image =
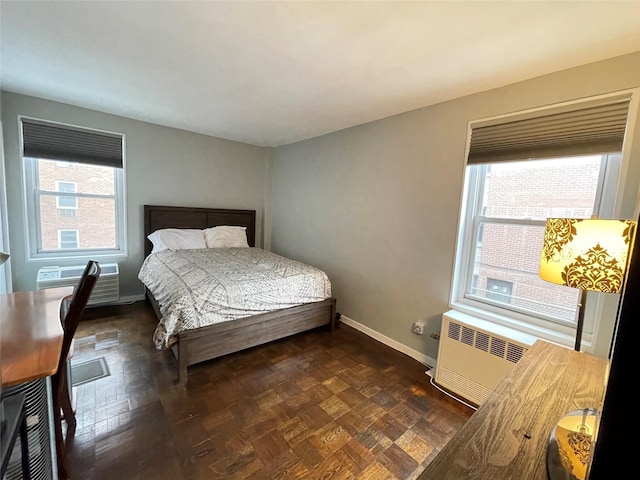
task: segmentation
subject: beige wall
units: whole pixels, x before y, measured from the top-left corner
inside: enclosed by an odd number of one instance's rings
[[[640,52],[560,72],[432,106],[275,149],[273,153],[272,180],[272,250],[323,268],[329,275],[340,312],[367,327],[431,358],[437,358],[437,341],[429,339],[428,332],[439,332],[442,314],[448,307],[463,179],[468,123],[473,120],[613,91],[640,86]],[[632,146],[632,164],[627,172],[620,216],[627,218],[633,217],[640,175],[640,128],[636,128]],[[612,328],[612,322],[598,336],[598,350],[607,352]],[[411,334],[411,324],[418,319],[426,322],[426,336]]]
[[[36,98],[2,91],[1,95],[5,158],[11,261],[14,290],[36,289],[36,271],[43,265],[51,265],[52,261],[26,261],[24,199],[19,150],[18,114],[121,133],[126,135],[125,179],[126,199],[126,236],[128,251],[127,257],[108,257],[99,259],[105,263],[115,261],[120,264],[121,297],[143,295],[143,286],[136,277],[143,260],[143,204],[257,209],[257,244],[262,245],[264,204],[268,198],[267,177],[268,149],[133,120]],[[74,265],[85,261],[55,261],[55,265]]]

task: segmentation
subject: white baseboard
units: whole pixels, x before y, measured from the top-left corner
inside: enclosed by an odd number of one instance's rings
[[[382,343],[398,351],[407,355],[426,366],[432,368],[436,365],[436,360],[431,357],[411,348],[364,325],[344,315],[341,315],[341,322],[354,328]]]

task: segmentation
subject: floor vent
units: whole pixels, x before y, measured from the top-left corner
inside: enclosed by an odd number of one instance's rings
[[[72,386],[78,386],[111,375],[105,358],[101,357],[81,363],[74,363],[72,360],[71,371]]]

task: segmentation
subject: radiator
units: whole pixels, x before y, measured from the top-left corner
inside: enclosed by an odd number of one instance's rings
[[[119,271],[118,264],[114,263],[110,264],[100,264],[101,272],[88,301],[88,305],[95,305],[116,302],[119,300]],[[64,267],[52,266],[43,267],[38,270],[37,281],[37,288],[42,289],[56,287],[71,286],[75,286],[78,282],[84,270],[85,265],[67,266]]]
[[[533,344],[536,338],[530,335],[455,311],[449,311],[443,315],[435,378],[435,383],[458,396],[478,406],[486,400],[505,376]]]

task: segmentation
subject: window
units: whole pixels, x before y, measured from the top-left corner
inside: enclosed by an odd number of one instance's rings
[[[476,232],[468,254],[468,269],[473,281],[463,295],[467,299],[559,322],[573,322],[577,311],[578,290],[555,285],[537,278],[546,218],[555,217],[589,218],[598,210],[596,202],[600,197],[609,163],[616,163],[611,155],[589,156],[484,164],[468,167],[468,173],[474,180],[467,191],[476,209],[467,228]]]
[[[125,253],[124,232],[124,205],[123,136],[116,134],[21,117],[23,148],[23,166],[25,174],[25,191],[28,219],[29,259],[81,257],[107,255],[111,256]]]
[[[56,197],[56,203],[58,209],[78,209],[76,196],[61,195]],[[71,193],[75,193],[77,187],[75,182],[70,182],[60,181],[56,180],[56,189],[58,192]]]
[[[79,248],[78,233],[80,233],[76,230],[58,230],[58,249],[75,249]]]
[[[488,278],[487,281],[486,298],[500,302],[505,303],[511,303],[511,298],[513,283],[512,282],[500,280],[492,278]]]
[[[549,338],[560,333],[570,333],[576,322],[580,291],[540,280],[538,272],[546,219],[552,217],[589,218],[593,215],[603,218],[612,218],[622,160],[622,148],[630,99],[630,94],[546,110],[472,124],[451,299],[452,307],[513,327]],[[586,315],[585,332],[593,333],[595,315]]]

